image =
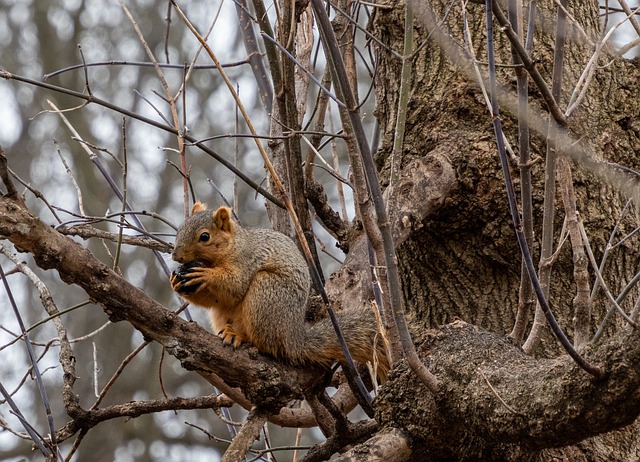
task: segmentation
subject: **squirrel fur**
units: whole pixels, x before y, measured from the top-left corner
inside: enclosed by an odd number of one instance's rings
[[[326,318],[312,324],[305,322],[305,310],[310,287],[309,271],[304,258],[290,238],[274,230],[243,228],[233,220],[229,208],[221,207],[213,213],[198,201],[193,207],[191,216],[178,230],[172,258],[183,265],[172,274],[171,283],[172,289],[191,303],[209,310],[212,327],[225,343],[237,347],[243,343],[251,343],[261,352],[296,365],[313,364],[328,368],[335,362],[344,362],[344,356],[330,320]],[[361,309],[353,310],[346,309],[335,313],[353,359],[361,363],[377,363],[377,377],[383,382],[389,369],[389,362],[374,314]]]

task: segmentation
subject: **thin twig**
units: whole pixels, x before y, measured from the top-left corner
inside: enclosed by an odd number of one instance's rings
[[[19,177],[11,168],[7,168],[8,171],[14,179],[15,179],[34,195],[37,198],[43,202],[58,222],[62,222],[61,221],[54,208],[49,202],[46,198],[42,192],[36,189],[31,185],[27,182]]]
[[[487,47],[489,66],[489,80],[491,85],[492,109],[492,116],[499,156],[504,177],[511,216],[521,253],[526,264],[529,276],[533,285],[542,311],[554,334],[564,349],[580,367],[595,377],[601,377],[603,372],[600,368],[589,363],[575,350],[558,324],[548,304],[547,300],[535,271],[532,258],[523,231],[514,188],[509,169],[505,146],[503,142],[504,138],[498,105],[497,80],[494,62],[493,28],[492,23],[492,0],[486,0],[486,9]]]
[[[45,81],[55,76],[71,71],[84,68],[92,67],[117,66],[153,67],[155,63],[149,62],[142,62],[119,60],[108,60],[110,61],[105,61],[86,63],[69,66],[44,75],[43,80]],[[245,59],[240,61],[223,64],[221,65],[226,68],[231,68],[249,64],[249,60]],[[181,64],[158,63],[158,66],[165,69],[183,69],[185,65]],[[214,65],[209,64],[207,65],[194,65],[192,69],[201,70],[206,70],[215,69]]]
[[[252,444],[259,436],[261,430],[268,418],[268,414],[254,407],[250,412],[245,423],[234,438],[222,457],[220,462],[240,462],[244,459]]]
[[[248,55],[247,59],[249,63],[258,87],[259,97],[268,114],[272,113],[273,95],[273,87],[266,70],[258,45],[257,37],[253,25],[253,20],[248,9],[248,5],[247,0],[235,0],[234,2],[242,36],[244,45]]]
[[[111,387],[120,376],[125,367],[131,362],[131,360],[147,346],[152,342],[144,341],[125,358],[118,367],[118,368],[103,388],[101,392],[97,395],[97,399],[90,409],[90,411],[98,408],[99,405],[102,401]]]
[[[366,413],[373,416],[373,409],[371,405],[371,399],[355,367],[353,360],[329,302],[328,297],[320,280],[320,276],[311,253],[307,240],[300,225],[297,214],[280,178],[273,166],[262,144],[258,138],[253,138],[262,157],[265,166],[269,172],[279,195],[282,199],[294,225],[297,237],[311,271],[312,279],[315,286],[320,292],[327,307],[327,311],[335,330],[345,358],[347,376],[355,381],[354,391],[361,399],[361,404]],[[257,135],[256,131],[245,107],[239,97],[232,83],[222,68],[215,54],[182,11],[175,1],[171,0],[172,4],[185,24],[204,47],[210,57],[216,65],[220,73],[243,116],[251,133]]]
[[[544,299],[548,301],[552,269],[550,257],[553,253],[553,236],[555,212],[556,178],[557,150],[558,142],[557,137],[561,129],[549,119],[545,165],[544,199],[543,204],[543,221],[541,237],[540,272],[539,276]],[[554,101],[559,101],[561,92],[564,50],[566,30],[566,15],[565,10],[559,7],[557,11],[553,64],[552,86],[551,95]],[[532,328],[523,346],[524,351],[529,354],[533,352],[539,343],[545,323],[545,315],[543,307],[538,303]],[[500,9],[494,6],[494,10]]]
[[[7,280],[2,266],[0,264],[0,275],[10,303],[22,334],[28,354],[30,360],[33,368],[37,385],[45,410],[51,438],[51,445],[55,453],[58,453],[56,448],[55,427],[53,417],[47,391],[38,365],[38,361],[34,352],[32,346],[17,305],[13,296],[13,293]],[[34,443],[38,443],[38,439],[34,439]],[[46,456],[50,456],[46,452],[42,452]]]
[[[573,272],[576,289],[576,295],[573,300],[574,310],[574,345],[578,347],[588,342],[590,334],[591,310],[588,265],[588,260],[585,253],[585,244],[579,228],[576,196],[573,181],[570,162],[568,158],[561,156],[558,160],[558,181],[565,212],[565,219],[571,243],[574,267]]]
[[[292,61],[316,84],[321,91],[325,93],[340,107],[346,107],[345,104],[334,95],[328,89],[324,87],[322,83],[307,69],[287,50],[274,39],[267,34],[262,31],[261,36],[271,42],[283,53]]]
[[[529,251],[532,252],[534,235],[533,224],[532,183],[530,145],[528,84],[527,73],[521,66],[515,68],[517,83],[518,113],[518,144],[519,156],[520,188],[523,228]],[[523,342],[528,318],[535,308],[535,296],[532,284],[528,275],[524,259],[521,264],[520,284],[518,294],[518,308],[513,328],[509,336],[519,345]],[[528,29],[527,27],[526,42],[523,37],[523,25],[522,4],[520,0],[509,0],[509,18],[513,28],[525,44],[525,49],[530,56],[533,46],[533,36],[535,28],[535,0],[529,4]],[[521,65],[523,63],[512,46],[512,59],[515,64]]]
[[[640,6],[633,11],[629,11],[625,19],[620,21],[614,25],[597,45],[595,50],[578,81],[569,101],[568,106],[565,112],[565,117],[569,118],[575,109],[579,107],[585,97],[591,81],[597,67],[597,61],[605,45],[617,29],[628,20],[632,20],[637,27],[638,25],[632,15],[640,10]],[[625,2],[624,4],[627,10],[629,9]],[[621,5],[623,4],[624,0],[622,0]]]
[[[52,451],[45,446],[44,438],[36,432],[23,415],[0,381],[0,395],[2,395],[11,408],[13,414],[18,418],[36,446],[45,457],[49,457],[52,455]]]
[[[637,329],[638,325],[625,313],[611,293],[599,269],[588,239],[582,220],[578,219],[579,230],[585,243],[590,262],[601,287],[607,298],[618,311],[625,320],[635,328]]]
[[[367,141],[355,98],[353,94],[335,35],[322,0],[311,0],[323,43],[327,48],[327,55],[333,70],[335,78],[337,93],[346,104],[348,114],[364,169],[376,212],[378,228],[382,238],[384,260],[387,271],[388,292],[390,297],[390,307],[394,314],[395,324],[389,327],[394,331],[398,332],[404,352],[412,369],[432,393],[436,394],[438,389],[438,382],[436,377],[427,369],[418,356],[406,323],[398,270],[396,262],[394,243],[389,220],[387,214],[375,165],[369,145]]]
[[[554,120],[561,126],[566,126],[566,119],[562,111],[558,105],[558,100],[549,89],[544,79],[539,72],[534,62],[520,42],[517,34],[513,29],[499,6],[498,2],[491,2],[493,6],[493,12],[495,16],[510,42],[513,48],[517,53],[521,60],[523,65],[528,72],[542,96]],[[562,24],[564,28],[564,22],[560,20],[560,10],[559,8],[558,18],[556,23],[558,28]],[[564,34],[561,39],[564,41]],[[557,43],[555,48],[557,51]],[[563,13],[562,18],[565,17]]]
[[[512,413],[517,415],[521,415],[523,414],[515,410],[505,402],[495,389],[481,369],[477,369],[491,390],[501,403],[504,407]]]

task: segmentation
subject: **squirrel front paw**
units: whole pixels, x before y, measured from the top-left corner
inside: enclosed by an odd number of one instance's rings
[[[194,293],[198,290],[202,283],[202,280],[193,279],[198,276],[193,271],[194,268],[202,268],[206,266],[202,263],[197,261],[193,261],[188,263],[184,264],[179,267],[172,273],[170,281],[172,289],[176,292],[182,295],[189,295]]]
[[[235,348],[239,347],[242,343],[246,343],[247,339],[244,334],[242,334],[234,330],[231,324],[226,324],[225,326],[218,334],[223,340],[223,345],[231,345]]]

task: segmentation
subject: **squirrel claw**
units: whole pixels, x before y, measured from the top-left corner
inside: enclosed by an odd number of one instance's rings
[[[239,347],[243,342],[245,340],[244,336],[234,331],[231,325],[227,324],[218,334],[223,340],[223,345],[227,346],[228,345],[232,345],[234,349]]]
[[[177,269],[173,271],[172,276],[172,280],[174,277],[182,280],[193,276],[194,269],[199,268],[205,268],[206,266],[202,263],[198,261],[193,261],[180,265]]]
[[[171,285],[173,290],[181,295],[189,295],[194,293],[201,287],[201,282],[194,282],[190,279],[180,279],[176,276],[172,276]]]
[[[228,337],[223,337],[223,346],[229,346],[229,345],[233,346],[234,350],[236,347],[240,345],[240,343],[236,344],[237,342],[236,337],[234,336],[226,336]]]
[[[193,271],[194,268],[204,267],[204,265],[196,260],[182,265],[179,267],[172,273],[170,281],[172,289],[182,295],[189,295],[195,293],[203,283],[200,281],[194,282],[193,280],[196,276]]]

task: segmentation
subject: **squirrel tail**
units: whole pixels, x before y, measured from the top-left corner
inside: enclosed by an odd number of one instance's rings
[[[381,331],[381,326],[373,313],[363,310],[347,310],[335,312],[341,330],[350,352],[354,360],[361,364],[370,363],[374,370],[380,383],[385,381],[390,367],[390,363],[386,343],[386,339]],[[327,317],[312,325],[306,333],[306,341],[302,361],[317,364],[329,369],[336,361],[344,364],[345,358],[339,342],[330,319]]]

